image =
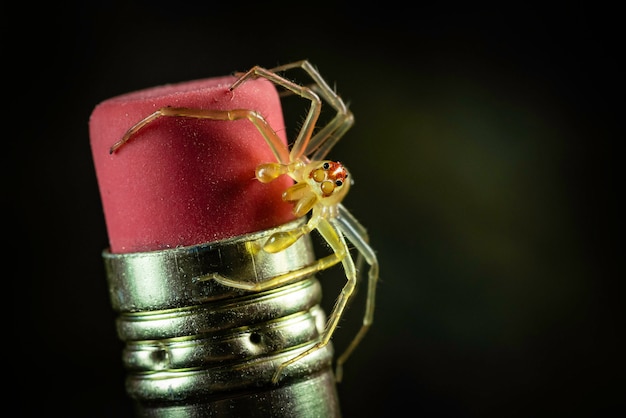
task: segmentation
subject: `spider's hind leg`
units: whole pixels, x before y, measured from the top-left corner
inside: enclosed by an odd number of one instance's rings
[[[317,229],[322,236],[333,250],[333,254],[322,259],[341,260],[346,274],[347,281],[335,303],[334,307],[328,318],[326,326],[318,342],[310,348],[280,365],[274,374],[273,381],[276,382],[285,368],[296,362],[315,351],[326,346],[331,339],[337,327],[345,309],[355,289],[357,277],[354,263],[349,253],[348,247],[343,235],[334,224],[325,219],[321,219],[317,225]],[[339,381],[341,376],[337,376]]]
[[[373,321],[375,303],[376,287],[379,276],[379,264],[375,253],[368,243],[369,238],[365,229],[352,214],[340,205],[340,216],[331,220],[337,229],[354,245],[359,254],[359,265],[363,259],[369,264],[368,281],[365,311],[363,318],[362,325],[358,332],[344,352],[338,357],[336,367],[336,380],[341,381],[343,372],[343,365],[354,350],[359,344],[369,329]]]

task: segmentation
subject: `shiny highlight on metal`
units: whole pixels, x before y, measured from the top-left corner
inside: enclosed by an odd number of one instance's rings
[[[310,238],[307,234],[283,251],[271,254],[261,250],[265,240],[277,230],[294,228],[301,219],[282,227],[217,242],[150,252],[123,254],[103,253],[112,305],[118,314],[117,323],[118,336],[126,343],[122,358],[127,371],[127,393],[135,400],[137,416],[154,417],[192,416],[197,417],[341,417],[332,365],[333,350],[330,344],[288,367],[277,385],[270,380],[279,365],[310,347],[317,341],[325,326],[326,317],[320,306],[321,286],[315,277],[305,274],[289,284],[258,293],[230,288],[202,278],[214,274],[239,280],[260,282],[285,273],[302,270],[315,261]]]

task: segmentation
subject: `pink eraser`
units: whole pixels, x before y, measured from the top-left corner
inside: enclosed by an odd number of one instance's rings
[[[276,158],[258,130],[249,120],[223,121],[165,116],[156,119],[111,155],[110,149],[132,126],[157,110],[165,106],[223,110],[244,109],[254,110],[262,115],[285,142],[285,129],[279,96],[273,84],[264,79],[248,80],[234,90],[228,90],[236,78],[228,76],[155,87],[108,99],[96,106],[91,115],[89,125],[91,146],[109,239],[110,251],[114,253],[141,252],[206,243],[271,228],[292,220],[291,206],[282,200],[282,192],[293,183],[289,177],[283,176],[269,183],[261,183],[255,177],[256,165],[266,162],[275,162]]]

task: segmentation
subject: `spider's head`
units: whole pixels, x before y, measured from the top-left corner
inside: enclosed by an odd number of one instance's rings
[[[307,182],[316,195],[327,204],[338,204],[344,197],[350,186],[349,174],[347,170],[341,163],[332,161],[325,160],[311,163],[309,172]]]
[[[315,161],[299,167],[297,171],[293,172],[293,176],[297,183],[286,190],[282,196],[284,201],[294,203],[294,214],[297,216],[303,216],[316,206],[321,209],[320,213],[331,214],[336,213],[336,207],[344,198],[350,186],[349,174],[345,167],[339,162],[327,161]]]

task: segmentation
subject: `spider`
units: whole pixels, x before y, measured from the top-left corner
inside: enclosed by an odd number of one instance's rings
[[[284,201],[292,203],[295,216],[302,217],[310,213],[307,223],[294,229],[275,233],[269,237],[263,247],[264,251],[275,253],[287,248],[302,236],[317,230],[332,250],[331,254],[317,260],[313,265],[306,268],[307,272],[319,272],[341,262],[346,276],[346,283],[342,289],[328,318],[326,326],[317,342],[308,349],[279,365],[272,378],[274,384],[278,381],[284,369],[328,344],[334,333],[357,284],[359,267],[364,260],[369,266],[367,299],[361,328],[343,353],[336,359],[335,380],[341,381],[343,374],[343,365],[366,334],[373,321],[375,293],[379,270],[376,254],[369,244],[367,231],[341,203],[353,182],[347,170],[340,162],[324,159],[331,149],[353,124],[354,117],[337,93],[330,87],[308,60],[302,60],[270,69],[256,66],[239,76],[229,89],[232,91],[249,79],[265,78],[279,86],[310,101],[311,105],[291,149],[286,147],[260,113],[248,109],[218,110],[167,107],[159,109],[130,128],[122,138],[110,148],[113,153],[137,134],[142,128],[158,118],[165,116],[217,120],[230,120],[247,119],[255,125],[271,149],[277,161],[260,164],[255,171],[256,179],[263,183],[268,183],[283,175],[289,175],[295,183],[284,191],[282,197]],[[208,275],[204,280],[212,279],[226,286],[253,291],[262,291],[291,281],[302,276],[302,271],[295,271],[257,283],[246,282],[213,274]],[[302,86],[278,74],[296,68],[304,69],[313,82],[312,86]],[[320,97],[336,111],[336,115],[324,126],[316,131],[322,104]],[[355,247],[358,253],[357,263],[353,260],[347,240]]]

